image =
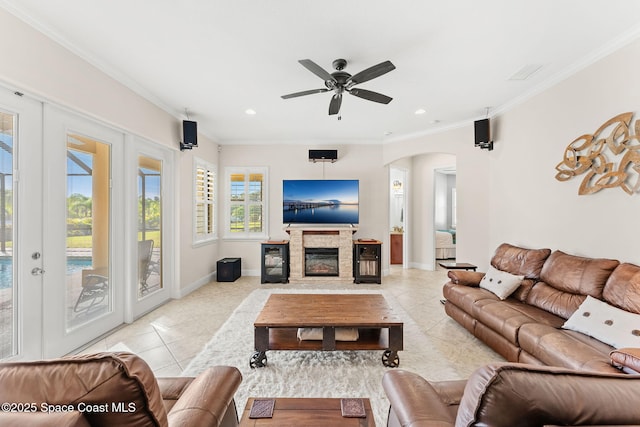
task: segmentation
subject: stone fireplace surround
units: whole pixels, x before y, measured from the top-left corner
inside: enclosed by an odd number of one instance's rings
[[[290,236],[289,244],[290,266],[289,283],[339,283],[344,284],[353,283],[353,234],[358,230],[354,225],[289,225],[284,229]],[[305,248],[338,248],[338,276],[305,276]]]

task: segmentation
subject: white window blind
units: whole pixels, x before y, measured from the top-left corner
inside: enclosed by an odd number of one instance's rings
[[[227,194],[226,200],[226,213],[225,238],[245,238],[252,239],[265,237],[267,228],[266,215],[267,211],[267,168],[229,168],[225,170]]]
[[[216,224],[215,207],[216,198],[215,189],[216,179],[215,166],[201,160],[196,160],[194,171],[195,171],[194,226],[194,244],[216,239]]]

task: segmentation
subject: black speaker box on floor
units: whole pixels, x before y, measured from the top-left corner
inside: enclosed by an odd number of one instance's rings
[[[241,258],[223,258],[217,262],[217,282],[233,282],[241,276]]]
[[[315,162],[320,161],[328,162],[332,162],[332,163],[336,161],[338,157],[337,150],[309,150],[309,161]]]

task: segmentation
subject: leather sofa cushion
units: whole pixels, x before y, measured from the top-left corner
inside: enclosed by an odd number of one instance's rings
[[[640,314],[640,266],[627,263],[622,263],[613,272],[607,281],[603,293],[603,299],[610,304],[627,311]]]
[[[558,366],[572,369],[603,372],[619,373],[620,371],[611,365],[609,353],[613,348],[595,339],[577,332],[558,329],[548,325],[531,323],[522,325],[518,337],[520,348],[545,364],[551,366]]]
[[[517,345],[517,338],[518,332],[522,324],[527,323],[534,322],[534,320],[515,309],[505,302],[496,302],[489,300],[482,300],[475,305],[473,315],[477,320],[489,328],[498,333],[512,343]]]
[[[107,405],[109,411],[83,412],[89,423],[96,426],[168,426],[167,416],[157,382],[151,370],[144,360],[131,353],[97,353],[99,354],[72,356],[60,359],[29,362],[8,362],[0,365],[0,402],[34,402],[39,406],[43,404],[71,404],[75,407],[81,405]],[[123,409],[136,408],[131,412],[114,412],[112,404],[125,404]],[[102,407],[96,406],[98,410]]]
[[[158,385],[162,396],[165,409],[168,414],[185,391],[192,383],[194,381],[194,377],[162,377],[157,379]]]
[[[544,264],[540,277],[541,281],[558,290],[574,294],[583,295],[590,295],[595,298],[602,299],[602,295],[603,289],[607,280],[616,267],[619,265],[619,261],[611,259],[601,259],[589,258],[566,254],[562,251],[556,250],[549,257]]]
[[[0,426],[7,427],[49,427],[53,426],[76,427],[91,427],[86,419],[81,412],[77,411],[61,412],[37,412],[0,412]]]
[[[460,380],[445,382],[430,382],[415,373],[401,370],[387,371],[382,379],[382,385],[391,405],[391,411],[397,418],[397,423],[389,425],[412,426],[440,426],[445,427],[453,426],[458,407],[466,381]]]
[[[521,326],[527,323],[541,323],[549,325],[553,327],[559,327],[563,324],[564,319],[545,311],[510,298],[510,299],[498,302],[491,300],[482,300],[477,302],[472,313],[475,319],[498,333],[514,344],[518,345],[518,334]]]
[[[526,302],[554,314],[567,319],[576,311],[587,295],[597,298],[602,299],[603,289],[609,277],[619,264],[618,260],[608,259],[598,259],[582,257],[567,254],[561,251],[554,251],[545,262],[540,275],[541,281],[535,284],[527,296]]]
[[[551,253],[551,249],[528,249],[515,246],[506,243],[502,243],[496,250],[491,260],[491,265],[499,270],[507,272],[516,275],[522,275],[526,278],[535,279],[539,278],[541,270],[545,261]]]
[[[537,282],[532,288],[527,297],[526,302],[531,305],[547,311],[567,320],[579,307],[587,296],[561,291],[543,282]]]
[[[475,305],[478,301],[486,299],[497,302],[501,300],[497,296],[486,290],[478,287],[470,287],[462,285],[456,285],[451,282],[447,282],[443,287],[443,295],[446,299],[466,312],[473,315]]]
[[[474,372],[467,382],[458,410],[456,421],[456,427],[481,426],[504,427],[536,427],[544,425],[637,425],[640,414],[640,408],[637,404],[638,376],[597,374],[581,371],[574,371],[560,368],[542,367],[519,364],[490,364]]]

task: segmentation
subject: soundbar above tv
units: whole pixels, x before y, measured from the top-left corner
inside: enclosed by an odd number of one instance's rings
[[[359,220],[359,180],[283,180],[283,224],[357,224]]]

